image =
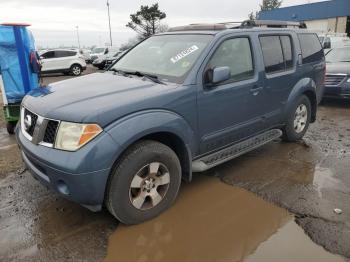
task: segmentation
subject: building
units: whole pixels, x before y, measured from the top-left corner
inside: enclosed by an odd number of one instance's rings
[[[261,11],[259,14],[259,19],[264,20],[272,20],[295,21],[305,22],[308,28],[321,33],[347,33],[350,37],[350,0],[330,0],[332,1],[327,1],[280,8],[268,11]]]

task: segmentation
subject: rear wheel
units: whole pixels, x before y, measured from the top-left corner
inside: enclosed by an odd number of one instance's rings
[[[73,65],[72,65],[70,69],[70,73],[75,76],[77,76],[81,75],[82,71],[82,67],[80,65],[76,64],[75,64]]]
[[[283,140],[292,142],[297,141],[303,138],[309,126],[311,115],[311,105],[310,101],[307,96],[303,95],[298,99],[293,108],[289,114],[286,125],[283,131]]]
[[[111,175],[107,188],[106,205],[111,214],[123,223],[128,224],[137,224],[155,217],[170,207],[176,198],[181,182],[181,168],[179,160],[174,151],[165,145],[158,142],[145,140],[137,143],[130,147],[122,157],[117,166]]]

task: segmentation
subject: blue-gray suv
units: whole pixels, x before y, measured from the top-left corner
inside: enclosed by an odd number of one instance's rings
[[[127,224],[136,224],[152,218],[169,208],[176,198],[182,180],[191,182],[192,172],[204,171],[280,137],[286,141],[297,141],[303,137],[310,123],[315,121],[317,106],[322,97],[325,71],[325,61],[323,51],[317,35],[304,29],[243,26],[229,29],[221,24],[209,25],[196,25],[174,28],[168,32],[149,37],[127,52],[106,71],[59,82],[33,91],[23,99],[21,110],[21,120],[16,132],[23,159],[33,176],[66,198],[76,202],[94,211],[98,211],[105,205],[113,216]]]

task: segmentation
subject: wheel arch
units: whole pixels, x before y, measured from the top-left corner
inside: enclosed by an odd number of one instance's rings
[[[191,163],[192,159],[192,153],[195,148],[194,132],[187,122],[180,116],[176,113],[163,110],[150,110],[146,112],[139,112],[123,118],[124,119],[118,121],[108,128],[106,130],[120,147],[115,157],[114,166],[117,165],[118,161],[120,158],[130,146],[142,140],[153,140],[164,144],[171,148],[177,155],[180,161],[182,172],[182,179],[188,182],[192,180],[192,167]]]
[[[284,112],[284,118],[285,120],[289,113],[295,102],[299,97],[303,95],[307,96],[310,101],[311,105],[311,118],[310,122],[312,123],[316,121],[317,109],[317,102],[316,87],[316,83],[310,78],[305,78],[298,81],[293,88],[288,98]]]

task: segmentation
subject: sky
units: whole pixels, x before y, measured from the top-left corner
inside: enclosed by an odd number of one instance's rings
[[[79,31],[79,37],[81,46],[93,46],[91,45],[103,46],[109,42],[109,38],[107,8],[105,0],[0,0],[0,23],[5,22],[25,22],[31,24],[30,30],[32,31],[36,41],[37,46],[42,47],[77,46],[78,42],[77,31]],[[158,0],[160,9],[168,16],[162,21],[170,27],[192,23],[197,23],[235,21],[241,21],[247,19],[247,14],[253,11],[257,11],[262,0]],[[153,5],[157,0],[109,0],[110,4],[112,35],[113,45],[118,46],[126,42],[137,35],[133,31],[125,26],[129,20],[130,13],[134,13],[143,5]],[[322,1],[320,0],[284,0],[282,7],[288,6]]]

